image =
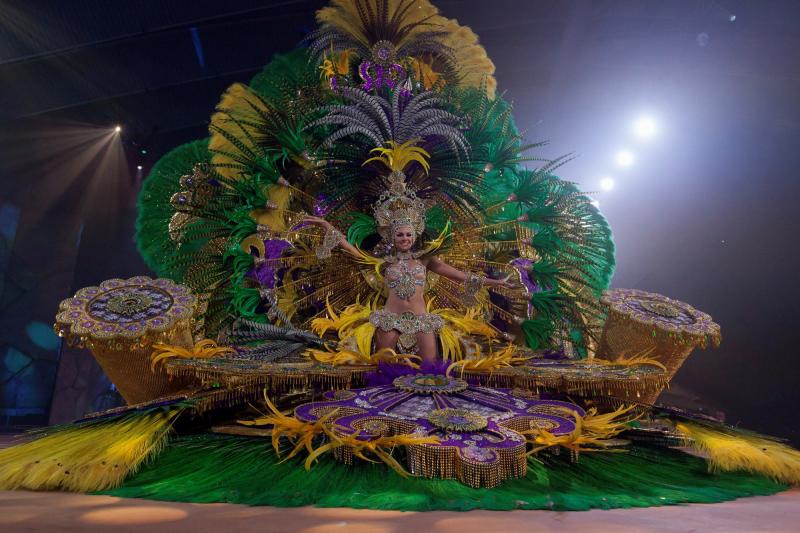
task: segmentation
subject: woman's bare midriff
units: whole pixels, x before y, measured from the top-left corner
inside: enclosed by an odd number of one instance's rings
[[[385,309],[394,313],[412,312],[415,314],[422,314],[426,313],[426,307],[423,296],[424,288],[419,288],[412,297],[407,300],[404,300],[398,297],[389,290],[389,294],[384,307]]]

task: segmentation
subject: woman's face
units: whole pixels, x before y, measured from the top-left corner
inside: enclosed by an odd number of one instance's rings
[[[405,225],[395,228],[394,237],[394,245],[397,250],[404,252],[409,251],[413,245],[415,240],[413,228],[410,226]]]

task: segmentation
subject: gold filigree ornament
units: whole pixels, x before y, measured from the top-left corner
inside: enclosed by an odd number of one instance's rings
[[[447,408],[431,410],[427,417],[428,421],[439,429],[458,432],[468,432],[479,431],[485,429],[488,423],[485,417],[469,411],[465,409]]]
[[[185,380],[170,380],[163,371],[153,373],[150,368],[150,355],[154,344],[163,343],[191,349],[193,345],[192,326],[199,301],[189,288],[167,279],[152,279],[143,275],[126,279],[112,279],[102,282],[99,286],[82,288],[72,297],[61,302],[54,326],[54,331],[71,345],[89,348],[98,362],[128,403],[140,403],[182,390],[191,382]]]

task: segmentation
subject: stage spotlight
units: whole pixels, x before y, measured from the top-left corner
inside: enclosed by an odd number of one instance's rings
[[[609,177],[606,177],[601,180],[600,184],[602,189],[608,191],[612,190],[614,187],[615,183],[613,179]]]
[[[114,129],[114,130],[116,133],[120,133],[122,128],[120,125],[117,125]]]
[[[656,121],[651,117],[647,116],[643,116],[634,121],[633,128],[634,132],[639,139],[648,140],[655,136],[657,129]]]
[[[729,17],[729,21],[731,22],[735,22],[736,18],[736,15],[732,14]]]
[[[599,200],[597,200],[595,199],[590,202],[595,208],[599,208],[600,204]]]
[[[618,165],[624,167],[628,167],[634,164],[635,158],[633,153],[626,149],[624,149],[617,152],[615,159]]]
[[[137,165],[137,170],[142,170],[143,168],[143,166],[141,165]]]

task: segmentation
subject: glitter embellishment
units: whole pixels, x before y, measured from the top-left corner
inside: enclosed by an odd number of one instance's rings
[[[401,299],[408,300],[416,294],[417,286],[425,286],[426,270],[424,266],[420,263],[413,264],[409,261],[400,258],[396,263],[387,267],[386,274],[387,283],[390,289]]]
[[[440,429],[459,432],[467,432],[478,431],[486,428],[488,422],[486,418],[465,409],[444,408],[430,411],[427,417],[429,422]]]
[[[371,324],[385,332],[396,330],[401,334],[398,340],[398,345],[401,350],[410,350],[416,347],[416,333],[435,333],[444,326],[444,319],[438,315],[430,313],[425,313],[417,315],[411,312],[395,313],[384,309],[375,311],[370,314],[369,319]]]

